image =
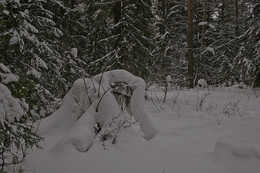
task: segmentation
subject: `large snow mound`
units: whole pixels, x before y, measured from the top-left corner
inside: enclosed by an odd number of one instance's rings
[[[121,82],[131,88],[132,92],[130,100],[130,113],[139,125],[146,139],[151,139],[156,133],[155,127],[153,125],[144,109],[144,103],[145,87],[146,85],[143,79],[139,78],[124,70],[113,70],[98,75],[91,78],[79,79],[75,81],[71,89],[64,98],[61,106],[58,110],[48,117],[41,120],[37,132],[40,135],[53,134],[58,135],[61,140],[54,147],[73,146],[77,150],[81,152],[88,151],[92,145],[95,137],[95,128],[97,124],[99,127],[99,133],[103,139],[106,139],[114,137],[114,142],[119,132],[124,126],[126,120],[124,117],[124,113],[120,108],[119,104],[112,92],[112,86],[116,83]]]
[[[229,137],[221,137],[217,142],[215,146],[214,153],[219,156],[223,155],[224,156],[231,155],[240,158],[255,158],[259,160],[260,162],[260,152],[256,147],[249,143],[236,141],[236,140]]]

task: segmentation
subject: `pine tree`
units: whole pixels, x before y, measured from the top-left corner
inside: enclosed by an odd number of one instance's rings
[[[192,4],[192,0],[188,0],[187,9],[188,7],[188,74],[189,88],[193,88],[194,72],[194,63],[193,50],[194,46],[193,43],[193,15]]]
[[[46,111],[56,104],[51,104],[50,100],[55,98],[54,97],[49,90],[52,90],[53,85],[51,75],[55,77],[58,72],[58,64],[60,55],[56,50],[56,46],[57,38],[61,36],[62,32],[56,27],[54,21],[52,20],[54,14],[43,8],[47,1],[34,0],[36,1],[17,1],[6,1],[5,5],[6,7],[5,11],[1,14],[3,21],[0,30],[2,47],[1,45],[1,59],[13,72],[19,76],[19,82],[13,84],[11,91],[14,96],[20,98],[25,98],[32,110],[33,114],[42,114],[43,116],[52,112]]]
[[[187,71],[186,46],[187,24],[186,9],[186,3],[179,1],[168,1],[162,0],[154,4],[155,21],[156,35],[154,41],[156,44],[156,48],[153,52],[155,59],[153,65],[155,71],[157,75],[157,80],[165,80],[166,76],[170,75],[174,78],[174,82],[176,85],[187,86],[185,79],[188,75],[182,71]]]
[[[216,41],[218,36],[216,28],[217,24],[216,23],[218,18],[216,16],[216,11],[218,4],[214,0],[208,1],[200,0],[202,1],[196,0],[194,6],[194,18],[195,22],[194,31],[194,77],[195,76],[194,80],[194,84],[200,79],[205,79],[210,84],[216,83],[216,75],[215,67],[216,69],[217,58],[214,57],[215,53],[215,48],[212,44]]]
[[[237,49],[237,40],[238,36],[242,30],[237,30],[239,22],[241,19],[237,17],[240,13],[239,11],[241,7],[240,3],[236,4],[237,1],[229,0],[230,1],[217,0],[207,1],[197,0],[195,6],[195,37],[196,35],[194,44],[195,48],[195,71],[196,69],[195,82],[200,78],[206,79],[209,84],[213,84],[226,83],[229,85],[237,81],[237,79],[233,68],[234,68],[233,64]]]
[[[218,71],[218,83],[224,83],[229,86],[230,85],[237,81],[236,75],[235,75],[233,67],[234,58],[236,54],[237,49],[236,38],[238,34],[236,31],[237,26],[236,25],[236,2],[232,0],[228,0],[230,1],[221,1],[219,12],[220,16],[220,25],[216,27],[217,31],[219,32],[218,35],[218,40],[214,43],[215,51],[215,56],[218,60],[219,64],[218,66],[220,67]]]
[[[28,13],[26,10],[22,10],[22,5],[17,1],[6,1],[0,5],[0,17],[1,21],[0,26],[1,59],[0,68],[0,121],[0,172],[6,172],[8,166],[19,163],[24,160],[28,151],[31,147],[37,146],[41,138],[36,135],[32,130],[34,121],[30,107],[28,104],[30,102],[27,95],[34,86],[32,81],[24,79],[21,73],[25,73],[23,67],[19,67],[16,63],[21,64],[22,60],[21,59],[23,55],[19,56],[19,52],[25,53],[24,49],[25,45],[25,38],[29,35],[27,29],[33,33],[37,32],[34,27],[28,24],[25,18]],[[10,69],[14,70],[16,74],[12,73]],[[12,57],[13,55],[18,57]]]
[[[105,69],[114,69],[119,68],[124,69],[130,71],[135,74],[146,78],[149,70],[146,68],[149,66],[151,55],[151,51],[153,47],[151,40],[152,33],[150,18],[152,18],[151,7],[151,3],[148,1],[115,1],[106,1],[100,2],[95,3],[100,6],[101,13],[106,14],[110,14],[108,19],[106,19],[107,23],[107,27],[110,31],[108,37],[103,39],[106,44],[107,52],[103,57],[98,58],[98,60],[102,59]]]
[[[240,80],[237,82],[242,82],[246,84],[251,86],[256,87],[260,85],[260,42],[259,44],[260,37],[260,4],[259,2],[255,4],[250,2],[247,6],[252,7],[253,10],[249,10],[253,12],[252,14],[247,16],[248,20],[252,21],[251,22],[251,26],[248,29],[239,39],[239,50],[237,55],[235,59],[235,64],[237,76]]]
[[[112,34],[111,33],[112,30],[108,24],[111,20],[109,16],[109,8],[106,8],[106,5],[100,4],[94,0],[88,0],[86,3],[85,13],[84,18],[87,22],[86,29],[85,29],[88,34],[88,42],[85,49],[84,53],[86,64],[87,73],[91,76],[93,76],[104,71],[105,70],[107,65],[106,61],[110,54],[107,54],[108,50],[111,47],[110,42],[111,42],[109,38]]]
[[[86,4],[84,3],[72,0],[70,1],[65,1],[65,0],[60,3],[56,8],[60,12],[53,11],[56,15],[59,20],[56,20],[62,31],[64,33],[59,40],[59,44],[60,48],[61,56],[63,60],[62,65],[60,70],[61,74],[61,78],[63,79],[66,84],[63,94],[65,94],[72,85],[75,80],[86,75],[85,71],[86,63],[84,52],[88,43],[88,33],[89,29],[87,29],[87,24],[85,20],[85,8]]]
[[[24,160],[29,149],[33,147],[41,147],[37,144],[43,139],[37,136],[33,131],[35,121],[32,116],[27,116],[31,113],[28,105],[25,101],[25,99],[20,99],[13,97],[9,88],[12,89],[12,84],[18,82],[19,82],[19,77],[11,72],[9,68],[2,63],[0,63],[0,116],[0,172],[4,173],[7,171],[7,167],[12,165],[21,163]]]

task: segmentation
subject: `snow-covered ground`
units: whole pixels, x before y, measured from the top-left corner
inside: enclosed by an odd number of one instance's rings
[[[115,145],[109,141],[104,143],[97,137],[89,151],[82,153],[78,151],[73,147],[68,145],[57,144],[64,134],[58,133],[49,133],[44,136],[46,140],[40,145],[44,148],[41,150],[34,149],[28,156],[26,161],[22,166],[23,171],[27,173],[170,173],[174,172],[179,173],[259,173],[260,167],[260,90],[244,89],[239,89],[236,87],[228,88],[217,88],[209,90],[200,88],[191,90],[184,89],[180,90],[173,90],[167,93],[166,103],[163,103],[164,92],[160,89],[153,89],[148,92],[149,99],[145,102],[145,108],[151,119],[158,131],[155,137],[148,141],[144,139],[137,124],[129,128],[124,129],[120,134]]]

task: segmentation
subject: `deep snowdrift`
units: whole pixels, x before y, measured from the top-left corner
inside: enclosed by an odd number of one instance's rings
[[[115,144],[118,133],[126,125],[126,119],[125,115],[120,108],[119,104],[113,94],[113,86],[120,82],[130,87],[131,91],[129,107],[130,114],[134,117],[135,121],[139,124],[145,138],[149,140],[157,133],[153,125],[144,109],[144,98],[146,85],[143,79],[139,78],[124,70],[113,70],[98,75],[91,78],[79,79],[75,81],[71,89],[65,97],[61,106],[58,110],[48,117],[40,121],[39,128],[37,128],[37,132],[39,135],[54,134],[60,137],[62,139],[54,146],[57,148],[66,148],[72,145],[77,151],[84,152],[88,151],[92,145],[95,137],[95,126],[97,125],[101,128],[99,133],[105,140],[112,137]]]
[[[163,91],[155,88],[148,92],[149,99],[145,103],[145,108],[158,131],[157,135],[149,141],[145,140],[141,135],[140,128],[137,124],[123,129],[119,135],[116,144],[112,144],[111,141],[101,142],[99,137],[94,138],[93,145],[87,152],[82,153],[67,145],[64,138],[57,131],[67,134],[68,139],[70,132],[63,131],[62,127],[56,128],[50,132],[45,134],[45,140],[42,144],[43,150],[35,150],[28,156],[27,160],[22,166],[25,173],[33,173],[100,173],[104,172],[109,173],[163,173],[170,173],[174,172],[183,173],[199,173],[204,172],[209,173],[258,173],[260,169],[260,161],[259,157],[260,143],[260,109],[259,105],[260,101],[260,92],[249,90],[233,88],[223,88],[211,90],[193,89],[195,90],[174,90],[168,93],[166,103],[163,103]],[[78,138],[81,138],[89,134],[80,132],[85,131],[84,123],[88,123],[90,119],[81,120],[77,127],[79,130],[74,137],[76,143]],[[69,110],[64,110],[57,113],[57,117]],[[75,121],[76,118],[71,118],[70,121]]]

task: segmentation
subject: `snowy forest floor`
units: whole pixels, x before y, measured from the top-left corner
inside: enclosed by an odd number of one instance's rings
[[[35,149],[28,156],[26,161],[22,166],[22,170],[27,173],[174,173],[246,173],[259,173],[260,167],[260,90],[244,89],[239,89],[236,87],[228,87],[230,88],[200,89],[202,88],[190,90],[185,89],[168,91],[166,103],[163,103],[164,92],[160,89],[153,89],[148,92],[149,99],[145,103],[145,108],[151,119],[158,131],[157,135],[148,142],[143,138],[138,126],[135,125],[122,131],[119,136],[116,144],[109,142],[103,143],[97,138],[88,152],[80,153],[72,147],[70,148],[54,147],[61,137],[49,134],[45,136],[45,140],[40,145],[44,148],[40,150]]]

